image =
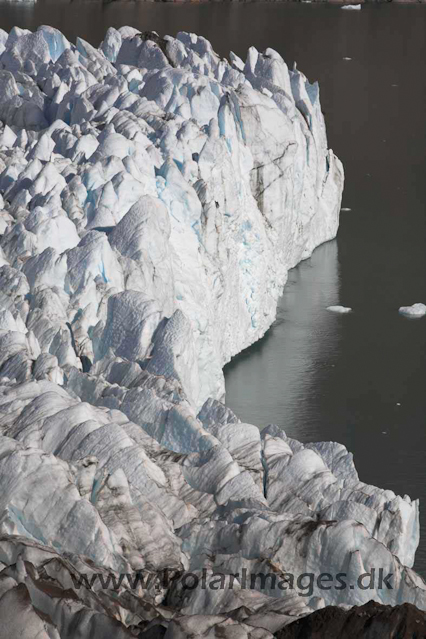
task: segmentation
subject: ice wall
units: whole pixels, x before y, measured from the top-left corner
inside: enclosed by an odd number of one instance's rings
[[[43,284],[56,285],[67,294],[61,301],[65,321],[70,324],[69,353],[61,359],[60,368],[78,364],[82,356],[94,364],[111,348],[116,356],[140,362],[144,369],[176,378],[181,384],[190,403],[198,410],[207,398],[224,398],[223,366],[234,355],[261,337],[272,323],[288,269],[337,232],[344,172],[338,159],[328,149],[317,84],[311,85],[300,71],[289,71],[281,56],[270,48],[262,54],[251,48],[244,63],[232,53],[228,62],[216,55],[206,39],[185,33],[163,39],[152,33],[140,34],[133,28],[109,29],[99,51],[80,39],[74,47],[57,30],[42,26],[34,34],[16,28],[0,39],[0,120],[5,124],[0,137],[2,151],[0,183],[6,214],[19,224],[6,224],[1,244],[6,261],[24,272],[32,290]],[[154,332],[161,324],[168,337],[155,346]],[[105,301],[118,294],[117,303]],[[136,329],[135,315],[142,319]]]

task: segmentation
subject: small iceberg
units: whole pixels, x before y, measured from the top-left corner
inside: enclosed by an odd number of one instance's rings
[[[417,303],[410,306],[404,306],[399,308],[399,312],[404,315],[411,317],[422,317],[426,315],[426,305],[422,303]]]
[[[361,4],[357,4],[355,5],[344,5],[341,7],[342,9],[351,10],[361,10]]]
[[[352,308],[339,305],[336,305],[332,306],[328,306],[326,310],[337,313],[348,313],[352,312]]]
[[[350,212],[351,210],[352,209],[348,207],[345,207],[341,208],[341,211],[344,212]]]

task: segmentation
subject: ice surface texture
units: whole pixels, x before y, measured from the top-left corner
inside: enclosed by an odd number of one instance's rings
[[[334,443],[303,446],[272,426],[262,431],[240,420],[220,402],[224,392],[222,367],[231,356],[261,337],[271,324],[288,269],[337,232],[343,182],[343,166],[328,148],[317,86],[287,67],[277,52],[249,50],[246,63],[232,53],[229,62],[218,57],[205,39],[186,33],[164,38],[127,27],[109,30],[98,50],[79,38],[75,47],[55,29],[43,26],[34,33],[16,28],[0,35],[0,489],[0,615],[10,637],[126,637],[159,624],[173,637],[266,638],[295,617],[327,604],[410,601],[426,609],[425,585],[411,570],[418,541],[418,502],[359,482],[350,453]],[[245,568],[250,572],[347,572],[353,579],[374,566],[395,574],[394,590],[316,590],[308,600],[295,591],[243,590],[237,579],[231,588],[185,591],[179,577],[168,588],[118,586],[77,588],[69,575],[145,571],[155,576],[165,569],[178,577],[181,571],[237,573]]]

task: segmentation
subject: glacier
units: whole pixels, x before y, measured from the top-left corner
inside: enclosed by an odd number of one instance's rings
[[[276,304],[285,283],[288,269],[310,255],[317,245],[336,236],[343,184],[343,168],[333,152],[328,150],[317,84],[311,85],[297,69],[290,72],[280,55],[268,48],[263,55],[251,47],[245,63],[232,53],[228,62],[218,57],[205,39],[183,33],[164,39],[152,33],[138,34],[134,28],[110,29],[98,50],[79,38],[73,47],[60,32],[48,27],[40,27],[34,34],[16,28],[0,37],[0,119],[4,124],[0,137],[2,151],[0,186],[7,212],[17,223],[4,228],[1,259],[24,274],[32,289],[55,284],[68,296],[61,304],[73,334],[58,366],[79,365],[78,358],[85,357],[94,365],[111,348],[116,356],[139,362],[153,373],[166,372],[180,382],[191,404],[199,410],[208,398],[224,399],[223,366],[237,353],[263,336],[275,318]],[[152,332],[177,313],[167,329],[169,349],[152,347]],[[137,339],[138,345],[126,345],[126,334],[133,334],[133,315],[150,316]],[[171,351],[185,351],[184,359],[169,361]]]
[[[245,62],[232,52],[227,60],[218,56],[205,38],[181,32],[175,38],[128,27],[110,28],[98,49],[79,38],[74,46],[57,30],[44,25],[33,32],[16,27],[0,34],[0,612],[6,637],[194,637],[267,639],[291,622],[325,606],[408,602],[426,610],[426,585],[412,569],[419,538],[418,501],[360,482],[349,452],[338,443],[300,444],[272,424],[262,430],[242,422],[224,404],[223,366],[231,357],[263,336],[273,321],[288,270],[337,233],[344,177],[341,161],[328,148],[317,83],[312,85],[296,67],[290,70],[276,50],[250,48]],[[393,589],[322,589],[316,583],[309,594],[264,583],[246,590],[236,574],[302,575],[345,571],[352,582],[372,568],[393,574]],[[142,573],[155,579],[134,585],[119,576]],[[187,574],[206,579],[205,588],[186,588]],[[166,584],[157,578],[166,571],[173,578]],[[219,573],[226,586],[213,587]]]

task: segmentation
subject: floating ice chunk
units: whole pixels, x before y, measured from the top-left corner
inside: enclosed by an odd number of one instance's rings
[[[357,4],[355,5],[344,5],[341,7],[342,9],[351,10],[361,10],[361,4]]]
[[[399,308],[399,312],[404,315],[412,317],[423,317],[426,313],[426,305],[422,303],[416,303],[411,306],[404,306]]]
[[[326,310],[337,313],[342,313],[342,314],[346,313],[350,313],[352,310],[352,308],[339,305],[335,305],[333,306],[328,306]]]

